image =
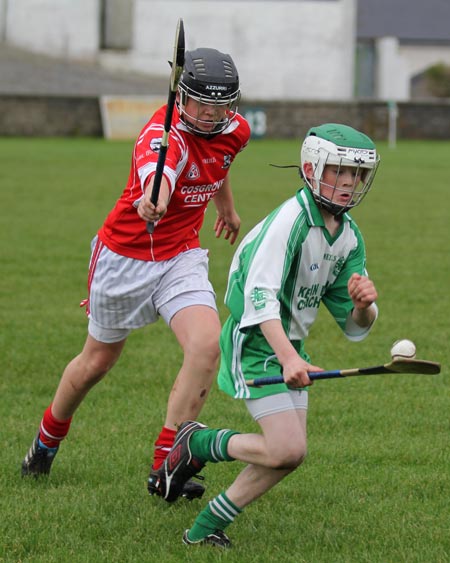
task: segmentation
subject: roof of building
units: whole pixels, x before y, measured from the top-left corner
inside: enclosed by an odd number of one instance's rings
[[[404,42],[437,43],[450,43],[450,0],[358,0],[358,10],[357,33],[358,39],[370,39],[387,36],[393,36]]]
[[[165,95],[168,89],[168,78],[154,77],[131,72],[110,72],[93,63],[80,62],[58,59],[16,48],[0,43],[0,94],[31,95],[95,96],[106,95]]]

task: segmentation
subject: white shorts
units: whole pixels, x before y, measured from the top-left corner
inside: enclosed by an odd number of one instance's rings
[[[292,390],[290,389],[286,392],[280,393],[256,399],[246,399],[245,402],[249,412],[255,421],[265,416],[291,410],[295,410],[299,409],[304,410],[308,410],[308,392],[305,390]]]
[[[180,310],[190,305],[205,305],[217,310],[214,290],[208,278],[208,252],[200,248],[187,251],[169,260],[157,262],[137,260],[119,255],[110,250],[95,237],[92,242],[92,252],[89,275],[89,299],[88,308],[89,324],[88,328],[89,334],[97,340],[107,343],[117,342],[126,338],[132,330],[142,327],[157,321],[160,315],[169,325],[172,317]]]

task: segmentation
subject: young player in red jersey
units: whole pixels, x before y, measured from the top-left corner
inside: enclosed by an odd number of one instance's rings
[[[171,328],[183,350],[184,360],[169,396],[164,425],[155,443],[155,451],[148,484],[149,494],[159,494],[159,470],[174,441],[177,425],[188,419],[196,419],[205,401],[217,369],[220,327],[213,288],[208,279],[208,252],[200,247],[199,233],[208,204],[212,199],[217,209],[215,232],[233,244],[239,233],[240,219],[235,209],[228,173],[234,158],[247,145],[250,135],[249,124],[236,110],[240,94],[238,73],[230,56],[208,47],[186,52],[185,63],[177,94],[177,110],[173,116],[159,198],[156,207],[150,200],[165,118],[165,106],[156,112],[142,130],[135,144],[128,184],[93,241],[88,281],[89,297],[86,304],[89,319],[88,334],[83,350],[66,366],[52,402],[44,413],[38,433],[22,463],[22,475],[48,474],[61,442],[68,433],[73,414],[91,388],[104,377],[117,361],[132,330],[153,323],[161,316]],[[183,494],[188,498],[200,497],[205,489],[198,483],[189,481]],[[149,220],[155,224],[153,234],[147,233],[146,224]]]

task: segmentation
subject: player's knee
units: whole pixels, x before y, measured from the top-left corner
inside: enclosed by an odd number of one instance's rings
[[[196,363],[204,364],[205,368],[208,368],[214,371],[216,370],[220,354],[219,343],[219,336],[214,330],[211,333],[195,336],[191,339],[184,352],[192,357]]]
[[[302,464],[306,457],[307,453],[306,446],[302,444],[295,444],[284,447],[282,451],[277,452],[276,456],[272,456],[272,468],[277,469],[288,469],[293,470]]]
[[[93,385],[102,379],[112,368],[116,362],[117,358],[102,354],[94,354],[84,361],[84,378],[86,383]]]

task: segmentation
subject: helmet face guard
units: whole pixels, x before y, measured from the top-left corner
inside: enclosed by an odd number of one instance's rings
[[[179,94],[177,105],[180,116],[187,128],[194,134],[207,137],[213,136],[225,130],[236,115],[238,102],[240,98],[239,77],[235,66],[230,56],[214,49],[200,48],[186,53],[185,64],[178,88]],[[212,112],[212,119],[204,120],[200,119],[201,105],[211,106],[216,109]],[[198,105],[190,105],[196,109],[188,113],[186,106],[189,99],[194,100]],[[200,128],[203,124],[207,130]]]
[[[327,124],[310,129],[301,148],[301,170],[303,178],[317,203],[333,215],[338,216],[359,204],[367,194],[371,186],[377,170],[380,159],[373,142],[369,137],[348,126],[337,124]],[[338,186],[339,175],[350,167],[352,170],[353,186],[346,185],[344,189]],[[334,185],[324,182],[323,178],[326,166],[332,166],[335,170],[335,180]],[[338,202],[341,192],[351,193],[351,197],[343,204]],[[327,197],[323,193],[323,188],[327,188]]]

